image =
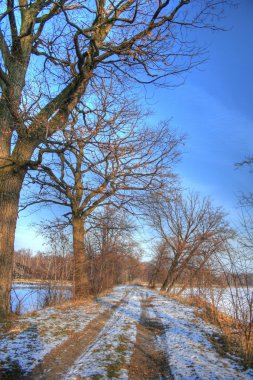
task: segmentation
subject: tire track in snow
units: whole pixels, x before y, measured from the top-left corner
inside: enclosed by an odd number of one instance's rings
[[[150,314],[154,313],[154,317],[161,321],[165,332],[161,335],[160,344],[163,348],[170,363],[171,372],[175,380],[253,380],[253,373],[252,369],[246,370],[235,361],[230,358],[221,356],[216,351],[214,347],[209,341],[207,337],[214,331],[214,327],[195,317],[193,307],[185,306],[174,300],[166,298],[156,294],[153,298],[151,303]]]
[[[149,295],[147,292],[142,301],[142,310],[140,323],[138,325],[136,342],[129,369],[129,380],[172,380],[173,378],[170,372],[170,368],[164,352],[159,347],[158,339],[165,332],[162,324],[153,312],[153,316],[152,318],[149,311],[151,307]]]
[[[69,368],[73,365],[75,361],[83,352],[97,337],[113,313],[119,306],[123,302],[126,294],[122,299],[114,304],[107,302],[107,309],[92,320],[89,323],[82,331],[72,334],[70,338],[50,351],[44,358],[42,362],[37,365],[26,378],[29,380],[51,380],[60,379]]]
[[[64,380],[85,379],[128,379],[128,369],[135,343],[137,329],[136,324],[140,321],[141,307],[140,300],[144,291],[135,287],[131,287],[127,296],[114,312],[94,341],[76,361],[65,375]]]

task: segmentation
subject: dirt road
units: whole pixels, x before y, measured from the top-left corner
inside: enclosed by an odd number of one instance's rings
[[[96,305],[86,305],[76,308],[71,306],[66,309],[53,308],[42,311],[36,315],[20,319],[20,332],[2,334],[0,342],[0,354],[2,354],[2,371],[0,375],[1,379],[25,379],[29,380],[40,379],[50,380],[111,379],[149,380],[154,379],[253,379],[253,372],[244,370],[235,362],[227,358],[220,357],[208,339],[210,335],[214,333],[214,328],[195,317],[194,309],[180,304],[173,300],[169,300],[148,289],[137,287],[129,287],[123,286],[118,288],[111,294],[98,300]]]

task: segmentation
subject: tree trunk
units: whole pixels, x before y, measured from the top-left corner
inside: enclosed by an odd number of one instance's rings
[[[17,173],[13,172],[7,172],[3,171],[0,175],[0,318],[3,319],[7,317],[10,312],[10,295],[12,283],[13,262],[14,254],[14,246],[15,232],[18,213],[18,208],[20,192],[24,178],[25,172],[21,171]]]
[[[171,264],[169,269],[168,270],[167,275],[164,281],[160,290],[163,291],[167,290],[169,286],[169,284],[173,281],[175,273],[177,272],[178,260],[179,259],[175,258],[174,259]]]
[[[158,260],[155,265],[155,267],[150,279],[148,286],[151,288],[155,288],[156,282],[157,282],[158,274],[161,268],[161,256],[159,256]],[[161,290],[163,290],[162,287]]]
[[[89,286],[87,266],[87,257],[85,248],[84,237],[85,233],[84,226],[84,220],[81,218],[75,217],[72,219],[73,231],[73,243],[74,263],[73,286],[73,295],[75,299],[80,299],[86,297],[89,293]]]
[[[171,278],[171,274],[169,270],[167,274],[167,275],[162,285],[160,290],[163,291],[167,290],[167,287],[169,283]]]

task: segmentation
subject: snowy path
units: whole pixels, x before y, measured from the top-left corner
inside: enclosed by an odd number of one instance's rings
[[[78,375],[82,378],[86,378],[93,377],[106,379],[111,378],[128,379],[128,375],[127,366],[129,365],[136,338],[137,328],[137,323],[139,322],[141,309],[140,304],[140,299],[143,292],[134,290],[130,292],[113,314],[97,337],[95,342],[88,347],[86,351],[80,356],[66,375],[63,380],[75,380]]]
[[[174,379],[178,380],[183,379],[191,380],[204,379],[216,380],[249,379],[253,379],[253,370],[245,371],[235,362],[230,359],[221,357],[215,350],[213,346],[209,341],[207,337],[211,335],[216,331],[214,327],[207,324],[202,320],[194,315],[194,309],[191,307],[183,306],[179,303],[173,300],[169,300],[159,296],[155,296],[151,301],[149,312],[153,319],[160,319],[164,327],[164,332],[160,339],[160,343],[166,353],[170,366],[171,373]]]
[[[221,357],[216,351],[208,339],[208,335],[212,335],[217,330],[194,316],[194,308],[184,306],[173,300],[167,299],[150,290],[139,287],[129,287],[123,286],[116,289],[108,296],[101,298],[94,304],[64,309],[54,308],[46,309],[32,316],[21,318],[18,327],[21,331],[5,333],[0,336],[0,362],[2,366],[0,373],[0,378],[60,380],[95,379],[123,379],[136,380],[140,379],[213,380],[253,379],[253,370],[243,371],[236,362],[228,358]],[[11,375],[16,377],[6,377]]]

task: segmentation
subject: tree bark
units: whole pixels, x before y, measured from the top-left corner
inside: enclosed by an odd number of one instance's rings
[[[87,258],[84,240],[85,232],[84,226],[84,222],[83,218],[73,217],[72,221],[73,231],[73,244],[74,262],[73,297],[76,299],[81,299],[85,297],[89,294],[89,286],[87,266]]]
[[[20,193],[25,174],[24,170],[17,173],[13,172],[7,173],[3,171],[0,175],[0,318],[5,319],[10,312],[10,295],[12,283],[12,275],[14,251],[14,246],[15,232],[18,213],[18,208]]]
[[[170,270],[167,274],[167,275],[162,285],[160,290],[162,291],[166,291],[167,289],[167,287],[169,283],[171,278],[171,275]]]
[[[150,280],[148,286],[152,288],[156,288],[155,287],[157,280],[158,274],[161,269],[162,257],[162,255],[159,255],[158,259],[155,265],[155,268],[153,272]],[[162,287],[161,290],[163,290]]]
[[[168,290],[171,286],[172,281],[174,284],[174,280],[175,276],[174,275],[177,271],[178,260],[176,257],[171,264],[170,268],[168,270],[167,275],[164,281],[160,290],[163,291],[168,291]]]

